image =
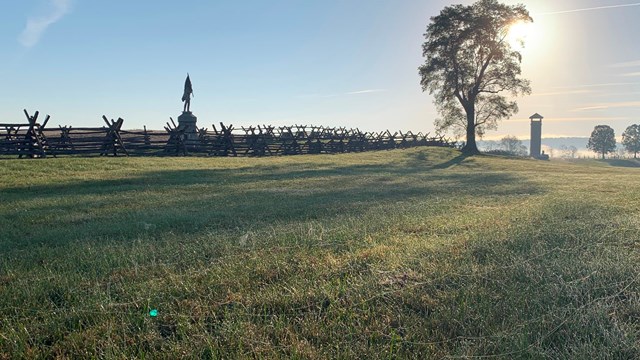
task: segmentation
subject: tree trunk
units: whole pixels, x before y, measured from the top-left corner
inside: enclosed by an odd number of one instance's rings
[[[476,143],[475,118],[475,111],[473,104],[469,107],[464,107],[467,114],[466,139],[466,145],[462,148],[462,152],[466,154],[478,154],[479,152]]]
[[[605,152],[603,148],[602,155],[602,160],[606,159],[605,158]]]

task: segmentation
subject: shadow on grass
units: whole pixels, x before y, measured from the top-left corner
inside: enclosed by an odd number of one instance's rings
[[[10,214],[3,222],[5,239],[21,247],[35,243],[50,246],[84,238],[106,237],[127,240],[142,234],[158,235],[169,232],[190,234],[213,229],[227,229],[250,228],[307,220],[321,221],[342,216],[358,216],[379,206],[418,199],[453,198],[465,196],[505,196],[540,193],[542,189],[512,174],[502,172],[472,171],[459,172],[443,170],[462,163],[467,156],[461,155],[433,166],[433,161],[429,162],[411,158],[397,164],[334,165],[298,164],[303,169],[282,165],[257,166],[236,169],[184,170],[163,170],[144,173],[137,177],[122,179],[96,180],[8,189],[0,191],[2,198],[28,209]]]
[[[634,159],[609,159],[605,160],[601,160],[611,166],[620,167],[625,167],[636,168],[640,167],[640,160]]]
[[[460,164],[468,158],[472,156],[464,153],[460,153],[459,155],[452,159],[434,166],[431,168],[436,169],[447,169]]]

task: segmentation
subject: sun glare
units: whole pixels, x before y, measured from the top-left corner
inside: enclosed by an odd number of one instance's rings
[[[507,35],[507,39],[512,48],[521,51],[528,49],[535,43],[539,34],[534,24],[530,22],[519,22],[512,25],[509,30]]]

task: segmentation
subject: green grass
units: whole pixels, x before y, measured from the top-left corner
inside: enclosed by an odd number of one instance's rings
[[[596,161],[544,162],[483,156],[465,158],[452,149],[425,148],[409,150],[355,154],[261,158],[117,158],[22,160],[0,160],[0,358],[247,358],[441,358],[445,357],[548,358],[599,358],[628,359],[640,357],[640,168]],[[158,309],[158,317],[148,316],[151,309]]]

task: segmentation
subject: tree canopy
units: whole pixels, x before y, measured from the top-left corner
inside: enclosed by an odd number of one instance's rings
[[[505,93],[515,96],[531,93],[529,81],[520,78],[522,57],[519,51],[512,48],[507,38],[509,27],[520,22],[533,21],[524,5],[511,6],[500,3],[496,0],[481,0],[471,5],[454,5],[445,7],[438,16],[432,17],[425,34],[426,41],[423,45],[423,56],[426,62],[419,67],[422,89],[435,97],[434,101],[441,116],[435,124],[439,131],[454,130],[457,134],[466,133],[466,144],[462,151],[477,154],[476,135],[482,136],[487,129],[496,129],[498,121],[509,117],[518,111],[517,103],[500,94]]]
[[[640,152],[640,125],[635,124],[628,126],[622,135],[622,143],[627,151],[634,154],[634,158],[637,158],[637,153]]]
[[[609,153],[614,152],[616,148],[616,143],[614,130],[610,126],[606,125],[597,125],[594,129],[589,139],[588,143],[587,148],[593,151],[602,155],[602,159],[604,159],[606,154]]]

